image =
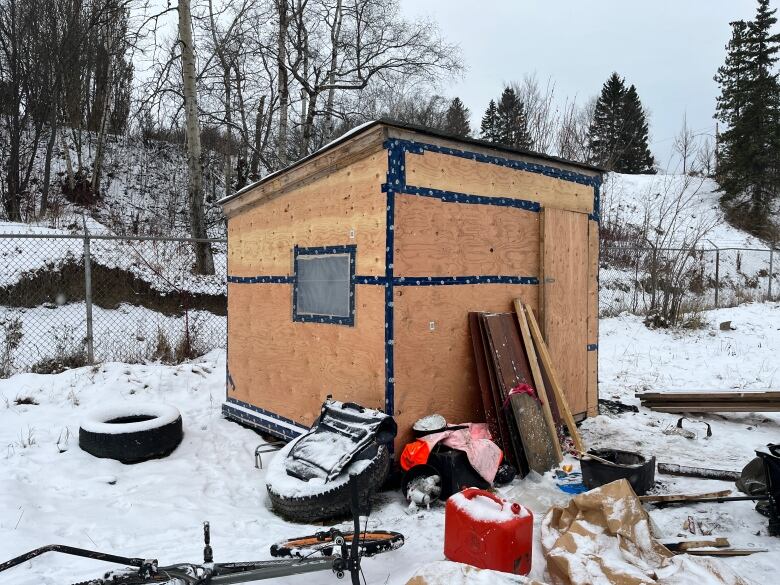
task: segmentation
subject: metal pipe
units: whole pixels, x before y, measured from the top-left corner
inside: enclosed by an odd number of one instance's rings
[[[86,334],[87,360],[90,365],[94,364],[94,350],[93,327],[92,294],[91,269],[90,238],[89,234],[84,235],[84,268],[85,290],[86,322]]]
[[[34,558],[48,552],[57,552],[65,554],[136,567],[141,567],[145,565],[156,565],[156,560],[126,557],[63,545],[54,544],[38,548],[0,564],[0,572],[4,571]]]

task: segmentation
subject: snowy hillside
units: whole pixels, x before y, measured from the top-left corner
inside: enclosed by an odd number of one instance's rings
[[[651,283],[658,287],[682,286],[687,305],[697,310],[716,307],[716,288],[718,306],[730,306],[754,300],[763,300],[769,296],[771,272],[773,298],[780,292],[780,279],[776,259],[771,258],[768,244],[727,223],[719,204],[719,186],[711,179],[681,175],[628,175],[611,173],[606,176],[602,191],[602,245],[600,283],[601,315],[614,315],[626,310],[640,314],[647,311],[653,291]],[[696,253],[681,253],[680,249],[696,249]],[[664,268],[671,265],[670,274]]]

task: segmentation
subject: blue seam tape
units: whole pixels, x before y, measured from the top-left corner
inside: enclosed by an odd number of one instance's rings
[[[595,344],[588,344],[587,347],[587,351],[597,351],[598,349],[598,345],[597,343]]]
[[[467,276],[394,276],[392,280],[393,286],[435,286],[458,285],[489,284],[504,284],[539,285],[538,277],[532,276],[488,275],[469,275]],[[388,282],[386,276],[365,276],[357,275],[353,278],[356,285],[384,285]],[[254,283],[268,282],[279,283],[276,279],[285,277],[258,277],[244,278],[239,282],[243,283],[247,282]],[[292,282],[286,280],[286,285]],[[231,279],[230,282],[238,282]]]

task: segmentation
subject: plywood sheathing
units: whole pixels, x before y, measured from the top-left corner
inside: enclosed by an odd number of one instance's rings
[[[588,408],[587,392],[588,386],[588,322],[588,255],[589,243],[587,215],[553,208],[545,208],[543,224],[544,304],[544,333],[553,363],[558,371],[567,401],[573,414],[587,413]]]
[[[426,152],[422,154],[406,153],[406,183],[418,187],[428,187],[441,190],[490,197],[506,197],[540,202],[544,206],[588,213],[593,212],[594,194],[594,187],[517,169],[434,152]]]
[[[409,195],[395,195],[395,243],[394,272],[396,276],[458,276],[491,275],[537,276],[539,268],[539,214],[516,208],[484,205],[454,204],[432,198]]]
[[[351,139],[301,161],[289,168],[269,176],[243,191],[238,192],[231,198],[222,201],[223,214],[229,218],[274,198],[303,187],[309,183],[316,181],[374,153],[380,152],[385,155],[383,147],[387,134],[386,128],[378,124]]]
[[[469,311],[508,312],[512,310],[514,298],[518,297],[536,307],[538,285],[481,284],[475,285],[395,287],[394,292],[394,312],[395,416],[400,433],[395,445],[403,445],[411,439],[411,426],[420,417],[433,413],[441,413],[450,423],[471,422],[482,415],[481,394],[477,378],[468,321]]]
[[[599,307],[598,286],[599,262],[599,223],[591,219],[588,224],[588,341],[589,349],[588,353],[587,412],[588,416],[596,416],[598,412],[598,349],[592,349],[598,347],[598,330],[599,324],[598,311]]]
[[[386,202],[381,187],[386,171],[386,155],[384,151],[369,156],[289,193],[284,197],[273,198],[228,220],[228,272],[231,276],[292,275],[292,249],[296,244],[301,247],[357,244],[356,273],[360,275],[385,275],[385,242]]]
[[[228,369],[236,389],[228,388],[228,396],[257,406],[295,421],[307,427],[314,421],[327,394],[331,393],[345,401],[354,401],[372,408],[383,408],[385,388],[384,371],[384,288],[376,285],[356,285],[356,326],[349,327],[315,323],[295,323],[291,322],[292,302],[291,286],[287,284],[264,284],[260,285],[228,284],[228,310],[230,317],[230,350],[228,356]]]

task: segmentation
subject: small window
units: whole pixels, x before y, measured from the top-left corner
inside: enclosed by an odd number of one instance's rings
[[[294,248],[294,261],[295,279],[293,295],[293,320],[354,325],[354,272],[356,246],[336,246],[313,248]]]

